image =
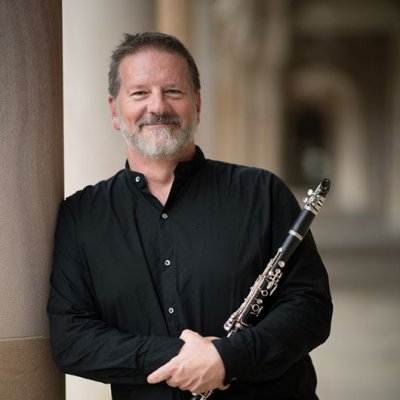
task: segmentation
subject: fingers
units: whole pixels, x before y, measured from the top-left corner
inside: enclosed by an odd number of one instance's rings
[[[218,352],[215,347],[211,342],[214,338],[206,338],[193,331],[187,329],[181,332],[180,338],[185,342],[178,354],[165,364],[148,376],[147,381],[151,384],[159,383],[165,381],[167,385],[174,387],[178,387],[182,390],[189,390],[197,393],[206,391],[217,388],[224,391],[228,386],[223,385],[225,371],[223,363]]]
[[[153,384],[158,383],[163,381],[167,381],[170,377],[171,376],[169,363],[167,363],[162,366],[147,377],[147,382],[151,384]]]
[[[147,377],[147,382],[151,384],[159,383],[165,381],[166,384],[171,387],[178,387],[182,390],[188,390],[193,384],[194,378],[191,376],[187,376],[184,374],[182,374],[182,371],[176,363],[176,359],[174,358],[168,363],[164,365],[155,371]]]
[[[187,341],[193,339],[200,339],[202,338],[211,341],[218,339],[220,339],[218,337],[214,336],[209,336],[203,337],[196,332],[193,331],[189,329],[184,329],[186,330],[183,330],[179,338],[186,342]]]

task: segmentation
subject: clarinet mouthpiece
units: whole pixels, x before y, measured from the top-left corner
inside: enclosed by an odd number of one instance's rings
[[[325,197],[329,191],[330,189],[330,180],[327,178],[326,178],[321,182],[320,187],[321,195]]]

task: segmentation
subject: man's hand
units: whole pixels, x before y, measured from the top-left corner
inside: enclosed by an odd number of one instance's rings
[[[177,387],[182,390],[188,390],[194,393],[201,393],[218,388],[222,391],[228,387],[223,385],[225,374],[224,366],[218,352],[211,341],[217,338],[206,338],[191,330],[184,330],[181,335],[180,338],[185,342],[178,355],[165,364],[148,376],[147,381],[152,384],[164,381],[171,387]]]

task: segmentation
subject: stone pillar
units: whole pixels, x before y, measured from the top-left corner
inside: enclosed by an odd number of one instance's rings
[[[331,86],[330,93],[337,91],[337,103],[334,108],[330,104],[326,104],[326,109],[328,113],[331,109],[333,140],[333,154],[334,162],[333,169],[332,186],[337,179],[337,185],[332,192],[332,197],[343,212],[349,215],[361,215],[372,211],[372,206],[369,196],[371,192],[370,188],[371,182],[368,181],[368,157],[365,138],[365,121],[363,117],[361,106],[361,98],[355,87],[349,82],[342,81],[338,81]]]
[[[0,81],[2,98],[0,102],[0,157],[1,163],[0,188],[0,398],[10,400],[60,400],[64,398],[64,378],[54,365],[49,343],[46,307],[49,289],[49,278],[51,267],[53,235],[58,208],[63,196],[63,149],[62,76],[62,37],[61,0],[1,0],[0,5]]]
[[[126,157],[123,138],[112,127],[107,99],[108,95],[108,84],[107,77],[111,52],[121,41],[124,33],[134,34],[146,30],[153,30],[153,17],[154,11],[152,1],[134,0],[68,0],[63,2],[64,105],[65,185],[66,197],[83,187],[109,177],[124,166]]]
[[[156,29],[162,32],[174,35],[186,45],[191,52],[192,48],[192,21],[191,17],[192,9],[192,0],[156,0]]]
[[[386,205],[387,209],[386,216],[389,224],[394,231],[400,232],[400,178],[399,180],[400,174],[400,123],[400,30],[398,28],[396,38],[396,53],[394,82],[392,89],[392,104],[393,122],[391,136],[391,142],[389,158],[389,166],[388,191]]]
[[[69,195],[89,184],[94,184],[109,177],[124,167],[126,156],[123,139],[120,134],[113,131],[108,106],[107,76],[111,52],[120,43],[124,32],[134,34],[138,32],[154,30],[154,1],[132,0],[65,0],[63,5],[64,107],[64,121],[65,195]],[[66,400],[110,400],[111,396],[109,385],[73,376],[66,375]]]
[[[254,39],[254,34],[258,27],[257,20],[257,14],[262,14],[264,9],[258,10],[257,2],[241,0],[233,2],[217,0],[213,9],[215,29],[215,72],[216,76],[214,85],[215,107],[216,111],[214,116],[215,126],[215,133],[216,157],[222,160],[242,164],[255,164],[253,158],[249,154],[249,150],[255,138],[252,131],[254,127],[251,108],[252,102],[252,90],[248,88],[251,86],[255,55],[259,53],[260,41]]]
[[[217,61],[217,73],[215,96],[217,101],[215,101],[217,112],[215,116],[215,124],[216,128],[214,133],[216,146],[216,152],[217,158],[226,161],[242,164],[246,164],[246,138],[245,134],[247,131],[245,126],[246,114],[246,102],[247,96],[244,92],[245,76],[245,71],[241,62],[237,59],[237,55],[231,46],[224,46],[220,41],[219,46],[219,51],[216,55]]]
[[[218,151],[218,158],[249,165],[253,165],[269,169],[280,175],[282,154],[282,92],[283,72],[288,49],[288,34],[289,24],[287,15],[289,6],[287,0],[271,0],[267,2],[239,0],[234,2],[218,0],[215,6],[215,11],[218,51],[218,77],[216,81],[216,107],[218,111],[216,144]]]
[[[283,115],[283,75],[289,49],[289,5],[287,0],[271,0],[265,3],[266,9],[266,21],[259,21],[260,25],[266,24],[261,39],[264,44],[262,48],[260,63],[253,76],[249,72],[249,80],[254,80],[255,85],[253,102],[250,112],[254,111],[254,117],[253,134],[255,139],[251,143],[249,155],[249,160],[254,160],[258,166],[269,169],[282,177],[283,171],[283,150],[282,152],[284,130]]]

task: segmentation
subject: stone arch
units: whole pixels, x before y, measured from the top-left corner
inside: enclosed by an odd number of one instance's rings
[[[366,133],[364,128],[365,122],[363,118],[361,94],[353,81],[345,74],[330,67],[318,65],[309,65],[293,71],[289,85],[289,103],[296,108],[307,105],[318,111],[328,126],[328,149],[332,161],[331,176],[333,183],[332,200],[339,210],[347,213],[362,212],[367,210],[368,206]]]

